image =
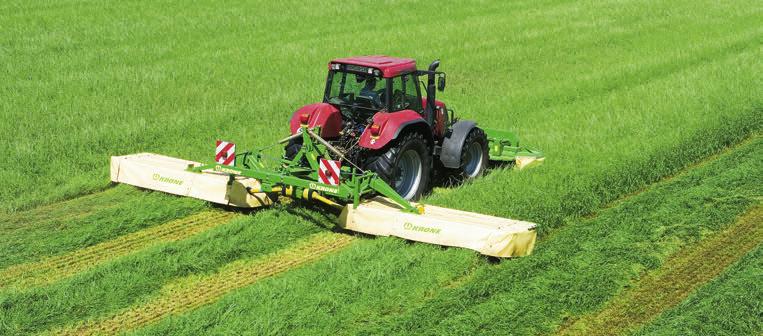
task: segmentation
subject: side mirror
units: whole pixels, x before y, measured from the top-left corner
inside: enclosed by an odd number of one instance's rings
[[[437,87],[438,91],[444,91],[444,90],[446,86],[446,80],[444,75],[438,78],[438,82]]]

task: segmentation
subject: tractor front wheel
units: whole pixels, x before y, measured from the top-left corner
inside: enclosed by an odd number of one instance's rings
[[[285,148],[285,158],[289,160],[290,160],[294,159],[300,150],[302,146],[302,142],[303,142],[301,137],[297,137],[289,140]]]
[[[464,142],[461,155],[461,164],[459,168],[453,170],[453,174],[457,181],[461,182],[481,176],[484,172],[487,166],[489,160],[488,143],[487,137],[482,129],[476,127],[470,131]]]
[[[290,139],[285,148],[285,152],[284,157],[288,160],[293,160],[297,155],[300,151],[302,146],[303,141],[301,137]],[[309,163],[306,157],[304,155],[299,162],[303,167],[309,167]]]
[[[426,190],[429,184],[431,172],[431,155],[426,141],[420,133],[411,132],[395,140],[389,147],[370,156],[366,162],[365,168],[375,172],[399,194],[407,200],[417,200]]]

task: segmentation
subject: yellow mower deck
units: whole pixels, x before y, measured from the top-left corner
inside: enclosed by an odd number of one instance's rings
[[[380,196],[363,202],[359,206],[347,205],[340,216],[339,224],[346,229],[381,236],[394,236],[410,240],[442,245],[472,249],[486,255],[500,257],[515,257],[529,255],[534,248],[536,236],[536,224],[527,222],[485,215],[428,205],[424,206],[424,214],[415,214],[401,211],[400,206]]]
[[[426,205],[420,214],[402,211],[401,207],[388,199],[380,197],[363,200],[356,207],[352,204],[345,206],[339,218],[339,225],[349,230],[380,236],[394,236],[410,240],[471,249],[486,255],[500,257],[516,257],[530,254],[534,248],[536,236],[535,224],[527,222]],[[264,193],[250,193],[247,189],[260,190],[259,180],[236,175],[231,181],[230,175],[207,170],[200,173],[188,171],[189,165],[199,167],[201,163],[150,153],[111,157],[111,180],[153,190],[200,199],[219,204],[245,208],[254,208],[272,204],[277,197]]]
[[[200,166],[201,163],[150,153],[140,153],[123,156],[115,156],[111,158],[111,181],[128,184],[142,188],[161,191],[172,194],[191,197],[208,201],[214,203],[245,208],[253,208],[272,204],[273,200],[264,193],[257,193],[251,194],[247,192],[247,187],[257,190],[260,186],[259,182],[255,179],[237,176],[229,186],[229,174],[219,174],[209,171],[202,174],[186,171],[188,165]]]

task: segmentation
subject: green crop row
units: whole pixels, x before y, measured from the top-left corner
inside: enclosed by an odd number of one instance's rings
[[[761,318],[763,297],[763,288],[760,280],[763,276],[763,250],[760,246],[742,259],[734,266],[705,287],[700,289],[681,304],[668,311],[651,323],[635,334],[642,335],[750,335],[760,334],[763,330],[763,322]]]
[[[188,335],[204,333],[227,334],[255,333],[260,334],[426,334],[438,335],[509,334],[526,335],[553,331],[568,317],[597,310],[644,271],[658,268],[668,255],[681,248],[726,227],[751,206],[758,205],[763,189],[756,181],[763,177],[763,170],[758,161],[763,152],[763,140],[758,139],[670,181],[653,187],[602,212],[595,218],[568,225],[540,243],[535,255],[492,266],[481,266],[471,278],[462,279],[475,261],[473,254],[419,244],[408,246],[396,239],[384,238],[361,244],[311,266],[264,281],[230,295],[217,303],[177,318],[171,318],[136,333],[143,335]]]

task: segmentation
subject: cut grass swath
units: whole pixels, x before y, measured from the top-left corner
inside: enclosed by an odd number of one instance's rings
[[[444,249],[426,244],[411,244],[396,238],[386,237],[359,241],[317,262],[234,292],[217,302],[182,315],[170,317],[152,326],[136,330],[133,334],[140,335],[263,334],[297,335],[357,334],[355,326],[372,323],[407,306],[425,301],[440,288],[455,285],[460,281],[468,280],[468,271],[473,267],[483,264],[484,259],[474,253],[465,253],[460,249]],[[421,253],[435,251],[439,253]]]
[[[688,299],[663,314],[651,323],[633,334],[639,336],[654,336],[675,335],[688,336],[693,335],[702,336],[706,335],[723,336],[756,335],[763,335],[763,321],[761,317],[763,298],[763,245],[759,245],[756,249],[747,255],[710,283],[694,292]]]
[[[157,245],[83,271],[49,285],[18,291],[11,290],[0,293],[0,316],[4,316],[0,328],[0,334],[31,334],[72,324],[86,320],[96,320],[150,300],[159,295],[163,286],[178,279],[194,275],[212,274],[229,263],[244,259],[249,260],[273,253],[289,246],[309,235],[326,230],[331,227],[331,220],[325,216],[301,207],[278,206],[277,208],[255,212],[183,240]]]
[[[66,202],[63,207],[49,206],[41,211],[19,212],[10,216],[15,223],[13,229],[2,232],[0,243],[0,268],[6,268],[12,265],[34,262],[47,258],[66,254],[161,224],[173,219],[179,218],[210,208],[205,202],[186,198],[173,197],[162,193],[145,192],[119,186],[101,194],[86,196],[84,201],[79,199]],[[77,215],[56,217],[68,210]],[[27,221],[27,219],[43,219],[38,221]],[[125,197],[120,196],[124,191]]]
[[[232,219],[236,214],[231,212],[211,211],[206,211],[128,234],[120,237],[62,255],[50,257],[36,262],[15,265],[0,271],[0,289],[11,286],[21,288],[54,282],[71,275],[133,252],[159,244],[183,239],[223,224]]]
[[[742,256],[763,242],[763,206],[758,206],[740,218],[738,222],[722,232],[717,233],[694,246],[687,247],[668,259],[658,270],[643,277],[633,287],[620,294],[600,312],[585,316],[559,332],[558,335],[618,335],[632,331],[683,300],[693,291],[714,278]]]
[[[170,314],[178,314],[215,301],[229,292],[249,285],[261,279],[292,269],[321,258],[327,254],[346,246],[354,240],[353,236],[331,233],[318,233],[287,248],[266,256],[252,260],[243,260],[227,265],[217,272],[210,275],[189,277],[165,286],[160,296],[144,304],[129,309],[106,319],[51,332],[58,335],[86,335],[106,333],[111,334],[128,330],[151,323]]]
[[[633,197],[648,191],[656,185],[668,183],[677,178],[692,172],[693,170],[707,165],[725,155],[728,155],[742,147],[750,145],[756,141],[760,141],[761,135],[757,134],[748,137],[748,138],[708,156],[705,158],[687,165],[687,166],[669,175],[664,176],[660,180],[633,192],[623,195],[619,198],[611,202],[606,204],[599,209],[590,213],[582,218],[589,220],[595,218],[598,214],[598,213],[612,208]]]
[[[138,191],[124,188],[111,188],[103,191],[85,195],[78,197],[55,203],[48,204],[25,211],[15,212],[4,214],[0,214],[0,233],[21,229],[25,226],[38,225],[43,225],[47,222],[54,221],[59,222],[83,217],[97,210],[101,210],[107,207],[115,206],[121,201],[135,196]]]

